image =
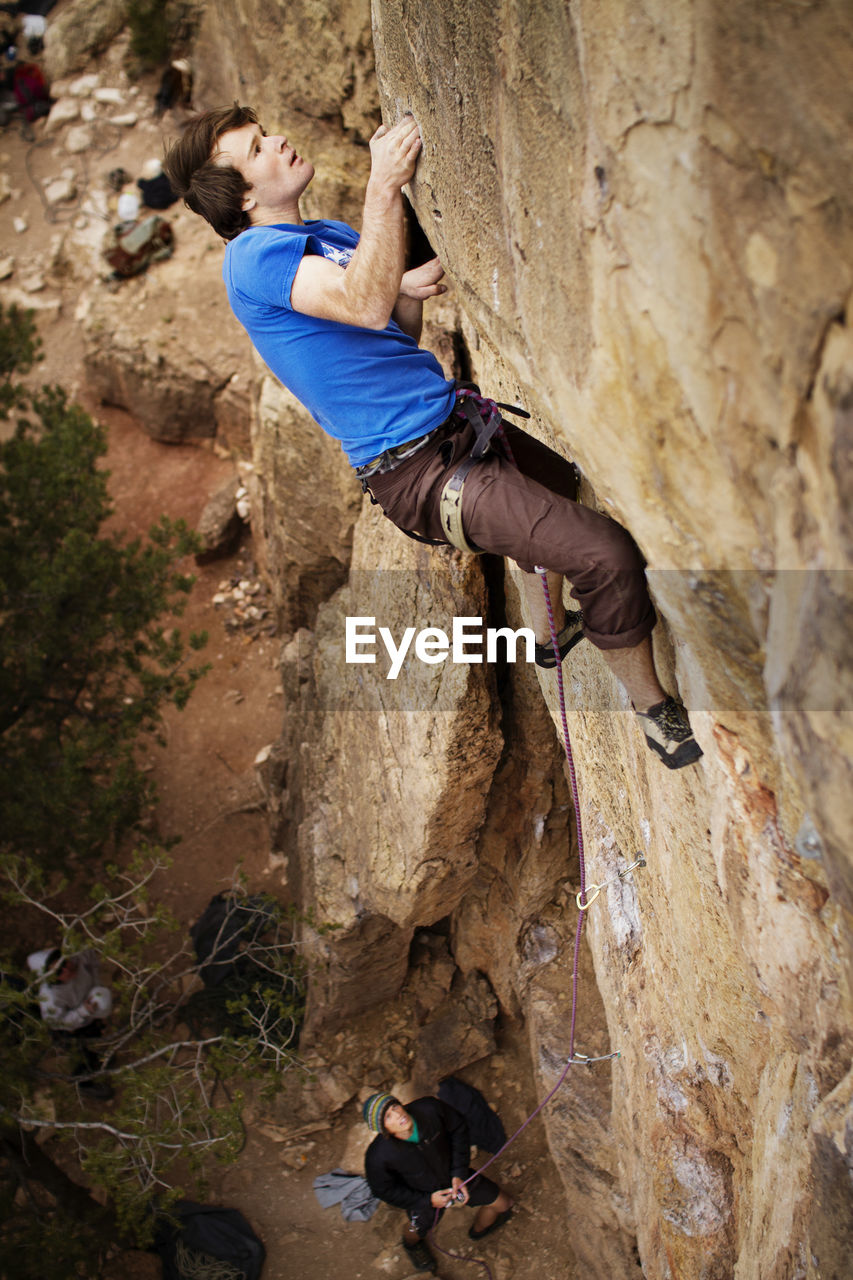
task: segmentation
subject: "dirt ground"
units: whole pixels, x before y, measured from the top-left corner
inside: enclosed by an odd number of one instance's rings
[[[187,929],[213,895],[228,884],[240,864],[252,888],[282,891],[280,873],[269,855],[267,826],[252,787],[252,765],[259,751],[278,737],[285,711],[276,663],[282,639],[267,628],[233,626],[233,609],[212,599],[242,580],[256,581],[249,537],[237,554],[199,568],[186,615],[186,626],[210,632],[205,658],[212,666],[184,712],[167,715],[165,748],[149,747],[146,759],[158,787],[161,831],[180,837],[171,870],[160,878],[158,894]],[[412,1274],[399,1245],[402,1214],[383,1205],[369,1223],[345,1223],[338,1208],[321,1210],[313,1192],[313,1177],[342,1165],[356,1172],[366,1136],[354,1098],[312,1132],[293,1141],[254,1101],[247,1111],[248,1142],[235,1165],[213,1173],[208,1201],[241,1209],[264,1241],[267,1252],[264,1280],[365,1280],[382,1275],[399,1280]],[[110,490],[116,507],[115,525],[130,535],[141,534],[163,513],[195,525],[207,499],[233,474],[233,464],[212,445],[168,445],[155,442],[123,411],[91,402],[82,375],[83,338],[74,314],[78,285],[50,279],[47,287],[31,291],[46,354],[37,380],[59,382],[109,427]],[[575,1272],[566,1236],[562,1191],[548,1155],[541,1123],[535,1121],[491,1172],[519,1201],[512,1222],[475,1248],[466,1235],[474,1212],[454,1209],[438,1228],[438,1245],[469,1257],[462,1261],[440,1256],[440,1274],[450,1280],[487,1276],[494,1280],[569,1280]],[[7,301],[44,268],[51,242],[64,224],[43,202],[38,183],[69,164],[58,141],[45,142],[39,125],[33,138],[22,137],[15,122],[0,135],[0,168],[9,175],[13,195],[0,205],[0,254],[14,254],[15,270],[0,289]],[[499,1053],[462,1074],[484,1090],[512,1133],[537,1102],[523,1027],[506,1022],[498,1032]],[[106,152],[87,158],[86,171],[92,182],[102,182],[104,172],[120,165],[137,174],[144,160],[160,152],[160,128],[143,109],[141,122]],[[123,1255],[105,1280],[153,1280],[161,1266],[152,1256]],[[382,1035],[382,1011],[360,1029],[362,1036]],[[85,187],[79,204],[66,217],[85,219]],[[139,86],[140,105],[153,98],[153,85]],[[27,230],[15,229],[13,218],[24,220]]]

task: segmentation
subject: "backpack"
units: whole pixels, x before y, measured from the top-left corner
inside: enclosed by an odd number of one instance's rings
[[[108,235],[103,252],[116,277],[127,278],[143,272],[153,262],[169,257],[173,250],[173,234],[171,226],[166,220],[155,214],[145,218],[131,225],[119,224]]]
[[[15,67],[13,75],[13,90],[15,98],[22,108],[27,121],[31,122],[49,113],[51,104],[48,89],[41,71],[37,65],[32,63],[21,63]]]
[[[264,988],[269,986],[270,961],[250,944],[264,940],[273,930],[279,938],[282,921],[281,907],[267,894],[246,895],[234,892],[215,896],[190,931],[198,962],[197,969],[204,985],[202,989],[193,992],[182,1004],[183,1020],[198,1034],[210,1030],[222,1034],[226,1029],[245,1036],[247,1011],[264,1018],[268,1003]],[[280,1020],[277,1031],[267,1032],[284,1047],[297,1045],[304,1014],[305,998],[296,964],[284,957],[280,963],[281,993],[287,992],[288,1018]],[[270,943],[275,951],[280,943]]]
[[[439,1099],[452,1107],[464,1117],[467,1126],[470,1142],[479,1148],[493,1154],[503,1147],[507,1140],[505,1129],[497,1113],[489,1106],[481,1092],[475,1087],[451,1075],[440,1082],[438,1093]]]
[[[216,987],[227,981],[240,966],[242,943],[260,938],[270,927],[274,918],[274,911],[269,898],[261,894],[244,897],[219,893],[213,897],[199,920],[191,927],[190,934],[199,963],[199,972],[205,987]]]
[[[177,201],[178,197],[173,190],[167,177],[163,172],[154,177],[149,179],[142,177],[138,179],[136,184],[140,191],[143,202],[148,208],[161,210],[169,207]]]
[[[203,1205],[183,1199],[158,1219],[156,1232],[151,1251],[160,1254],[164,1280],[247,1280],[259,1280],[265,1259],[265,1247],[238,1210]],[[177,1226],[170,1219],[177,1219]]]

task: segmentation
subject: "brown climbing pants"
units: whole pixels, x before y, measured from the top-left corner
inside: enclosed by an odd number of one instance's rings
[[[514,462],[498,443],[468,474],[463,494],[462,517],[466,538],[482,551],[512,558],[527,573],[539,565],[564,575],[571,585],[571,594],[583,611],[585,636],[600,649],[631,648],[650,634],[656,619],[646,585],[643,558],[633,539],[619,523],[575,502],[576,480],[573,466],[534,438],[506,422],[503,428]],[[367,485],[387,516],[400,528],[443,541],[439,505],[442,488],[474,446],[474,431],[468,422],[454,415],[433,433],[435,439],[391,471],[371,476]]]

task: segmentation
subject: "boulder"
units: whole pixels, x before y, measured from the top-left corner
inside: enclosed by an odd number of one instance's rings
[[[239,542],[245,526],[236,505],[239,480],[236,476],[217,491],[207,502],[202,512],[196,531],[202,542],[202,548],[195,556],[197,564],[204,564],[233,553]]]
[[[44,196],[48,205],[56,205],[72,201],[76,198],[77,192],[76,182],[73,178],[61,177],[47,183],[44,190]]]
[[[72,155],[85,152],[91,148],[93,140],[93,134],[91,129],[87,124],[68,128],[64,142],[65,150]]]
[[[410,941],[417,926],[427,926],[449,915],[476,875],[476,840],[483,822],[492,774],[502,745],[494,706],[489,669],[473,664],[426,664],[413,657],[396,680],[389,680],[387,659],[366,665],[347,661],[347,616],[370,616],[397,636],[409,622],[414,600],[429,611],[431,625],[450,627],[453,616],[485,614],[484,584],[478,563],[451,551],[434,551],[407,540],[368,503],[357,524],[349,582],[319,611],[312,646],[313,670],[307,682],[298,654],[289,654],[284,676],[288,736],[295,752],[288,778],[290,833],[284,824],[281,836],[298,847],[301,889],[318,922],[336,924],[334,933],[309,939],[317,972],[311,990],[308,1021],[313,1026],[369,1006],[398,992],[406,975]]]
[[[424,1090],[435,1091],[442,1079],[492,1054],[496,1047],[494,1023],[498,1010],[498,1003],[487,980],[482,974],[471,973],[455,982],[448,995],[419,1030],[416,1039],[416,1055],[413,1065],[414,1080],[423,1083]]]
[[[250,404],[248,394],[253,368],[251,349],[244,333],[231,314],[219,275],[219,246],[205,224],[186,211],[177,210],[168,220],[174,231],[176,251],[167,263],[154,263],[146,273],[123,282],[113,291],[100,284],[90,286],[84,323],[85,345],[84,367],[91,391],[103,401],[127,409],[155,439],[171,442],[216,437],[221,425],[248,440]],[[242,415],[240,433],[234,427]],[[222,443],[231,443],[227,433]]]
[[[122,29],[127,17],[127,0],[73,0],[51,17],[45,34],[44,57],[46,73],[50,82],[84,70],[93,56],[106,48]]]
[[[259,536],[259,563],[271,581],[282,625],[288,630],[313,623],[318,607],[345,581],[351,551],[353,530],[362,502],[361,490],[339,445],[324,435],[292,394],[268,374],[261,383],[254,423],[253,470],[247,477],[255,527]],[[318,501],[322,495],[323,520],[317,521]]]
[[[54,102],[46,119],[44,128],[45,134],[50,134],[56,131],[61,127],[78,119],[80,114],[80,103],[73,97],[60,97]]]

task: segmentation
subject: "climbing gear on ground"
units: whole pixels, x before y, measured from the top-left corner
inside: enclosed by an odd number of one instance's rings
[[[27,122],[31,123],[37,119],[48,115],[50,111],[51,101],[48,85],[39,66],[34,63],[21,62],[16,65],[12,74],[12,84],[14,97],[22,110]]]
[[[275,904],[268,894],[245,895],[233,893],[217,893],[211,899],[201,916],[189,930],[198,962],[197,971],[205,987],[219,987],[226,983],[237,972],[245,972],[249,961],[245,953],[247,944],[259,940],[274,927],[276,918]]]
[[[403,1246],[409,1260],[416,1270],[420,1272],[436,1272],[436,1262],[422,1240],[412,1246],[403,1240]]]
[[[604,888],[621,880],[638,867],[644,867],[648,864],[642,855],[638,855],[634,862],[617,872],[615,876],[599,885],[592,884],[577,894],[576,898],[578,909],[582,912],[588,910]]]
[[[181,1200],[156,1214],[154,1221],[155,1234],[150,1251],[160,1255],[163,1276],[173,1280],[177,1277],[215,1277],[219,1280],[260,1280],[266,1256],[265,1247],[244,1216],[235,1209],[202,1205],[188,1200]]]
[[[108,233],[103,250],[104,257],[113,270],[113,277],[120,279],[127,278],[143,272],[152,263],[169,257],[173,250],[173,232],[170,224],[158,215],[151,215],[129,227],[119,224]]]
[[[480,1231],[475,1231],[472,1225],[468,1232],[469,1237],[473,1240],[480,1240],[505,1224],[512,1217],[512,1207],[500,1213],[499,1213],[494,1222],[487,1227]]]
[[[582,613],[578,611],[567,612],[565,626],[558,636],[557,642],[561,662],[574,646],[584,638]],[[536,643],[534,651],[534,658],[535,664],[544,669],[552,669],[557,665],[553,646],[550,642],[542,645]]]
[[[695,740],[686,710],[682,704],[672,697],[668,697],[645,712],[637,712],[639,718],[644,722],[642,727],[649,747],[656,752],[670,769],[678,769],[690,764],[702,757],[703,752]]]

